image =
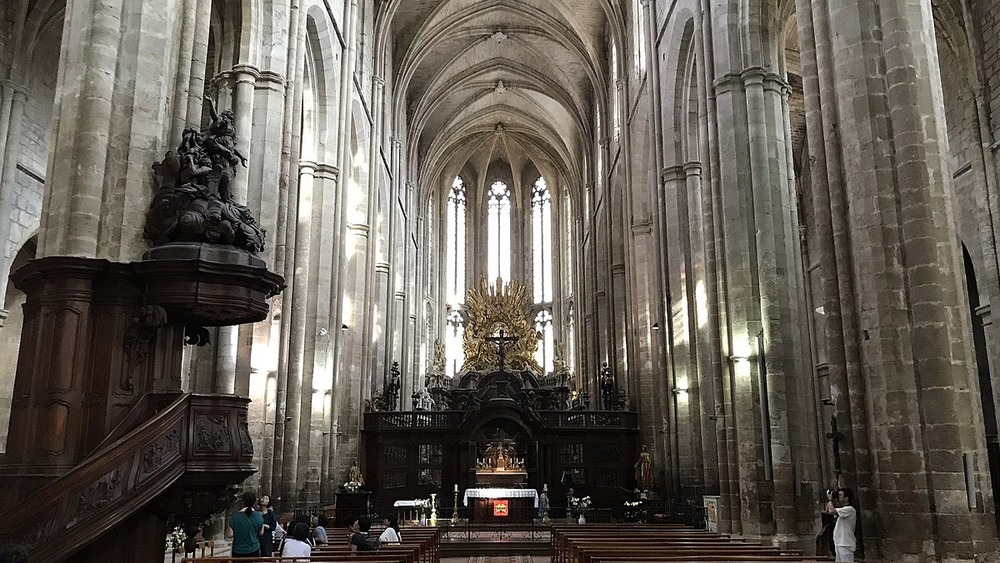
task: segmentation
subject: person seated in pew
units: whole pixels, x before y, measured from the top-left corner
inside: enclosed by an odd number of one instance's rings
[[[358,532],[358,518],[352,514],[346,516],[344,520],[347,524],[347,528],[346,535],[347,543],[350,544],[354,535]]]
[[[313,532],[312,536],[314,540],[314,545],[324,545],[329,543],[326,527],[327,523],[326,515],[320,514],[312,517]]]
[[[396,544],[401,542],[400,529],[397,516],[389,516],[386,520],[386,527],[380,536],[379,539],[381,543]]]
[[[371,520],[365,517],[360,519],[357,523],[358,531],[352,536],[351,540],[352,552],[363,551],[376,551],[380,546],[379,538],[369,538],[369,532],[371,525]]]
[[[309,526],[301,522],[296,524],[289,538],[286,538],[279,553],[283,557],[310,557],[312,546],[307,541],[309,538]]]
[[[301,514],[296,516],[294,520],[288,523],[287,530],[294,530],[298,524],[305,524],[307,531],[311,530],[310,523],[310,516],[307,514]],[[285,542],[292,537],[291,533],[286,533],[283,537],[277,549],[277,553],[281,553]],[[307,533],[307,537],[306,541],[312,548],[316,545],[310,533]]]

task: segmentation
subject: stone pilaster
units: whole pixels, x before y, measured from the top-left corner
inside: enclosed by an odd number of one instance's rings
[[[8,314],[3,308],[11,265],[7,258],[7,248],[11,247],[10,258],[12,262],[17,251],[16,244],[10,244],[13,204],[14,206],[15,176],[22,146],[21,129],[27,97],[27,89],[10,81],[0,81],[0,158],[0,232],[0,327]]]
[[[142,224],[151,189],[152,175],[135,172],[146,169],[161,156],[170,133],[170,105],[175,96],[175,81],[162,79],[175,71],[182,17],[181,0],[150,4],[127,0],[104,2],[85,0],[67,5],[57,86],[44,205],[46,209],[39,236],[39,254],[43,256],[59,255],[96,256],[115,260],[136,258],[146,246],[142,238]]]

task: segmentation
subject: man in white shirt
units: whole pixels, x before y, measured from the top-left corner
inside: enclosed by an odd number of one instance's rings
[[[835,503],[828,503],[827,512],[831,514],[835,514],[837,518],[833,533],[833,537],[836,554],[835,562],[855,562],[854,555],[856,547],[855,530],[857,518],[856,509],[850,504],[853,500],[853,491],[848,488],[840,488]]]

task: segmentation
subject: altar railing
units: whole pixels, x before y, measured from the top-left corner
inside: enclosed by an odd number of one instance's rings
[[[382,429],[441,429],[458,428],[465,413],[461,411],[401,411],[399,412],[388,412],[366,413],[366,427]],[[620,428],[624,429],[635,428],[637,423],[637,413],[630,411],[540,411],[544,425],[551,428]]]
[[[637,423],[637,413],[629,411],[544,411],[542,415],[544,423],[547,427],[570,428],[635,428]]]
[[[370,426],[373,421],[377,429],[398,429],[402,428],[415,429],[444,429],[457,427],[460,421],[461,412],[455,411],[406,411],[404,412],[391,412],[369,413],[366,417],[366,426]]]

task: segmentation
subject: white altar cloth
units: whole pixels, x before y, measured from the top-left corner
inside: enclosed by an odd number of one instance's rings
[[[393,506],[396,508],[414,508],[421,507],[423,502],[422,500],[396,500]]]
[[[483,498],[494,499],[517,498],[533,498],[534,506],[537,509],[539,502],[539,497],[537,491],[533,489],[490,488],[473,488],[464,490],[463,503],[467,507],[469,503],[469,498]]]

